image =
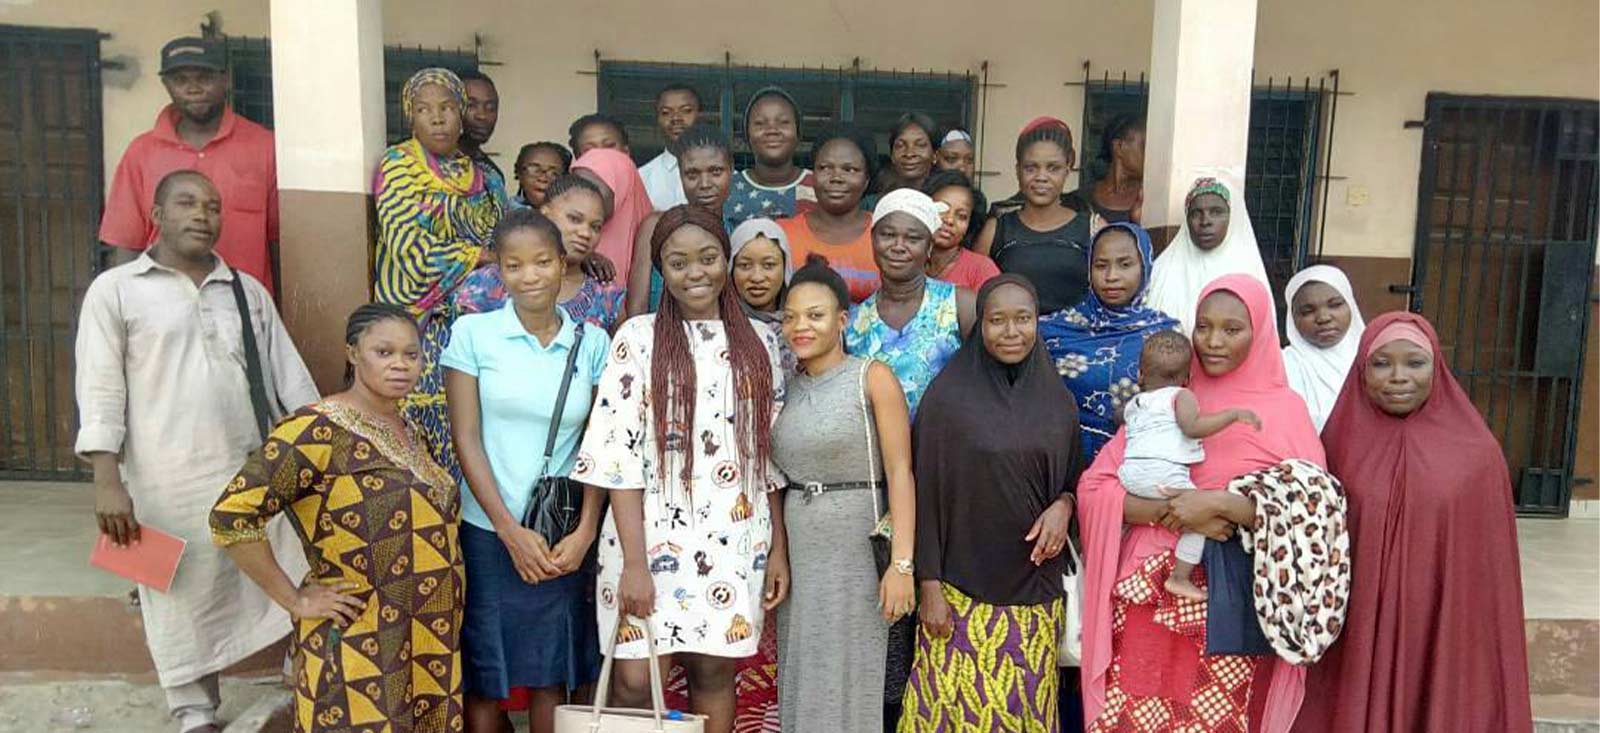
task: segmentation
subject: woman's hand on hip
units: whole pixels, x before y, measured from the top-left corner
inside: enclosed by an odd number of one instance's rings
[[[366,605],[360,598],[343,593],[360,587],[356,582],[345,580],[327,586],[313,581],[303,585],[297,590],[295,599],[289,611],[293,619],[330,619],[340,629],[346,628],[360,617]]]
[[[1068,539],[1073,503],[1069,500],[1057,500],[1052,502],[1036,520],[1023,540],[1033,542],[1034,546],[1030,559],[1037,567],[1059,555]]]

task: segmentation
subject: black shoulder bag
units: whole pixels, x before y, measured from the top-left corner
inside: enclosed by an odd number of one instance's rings
[[[583,335],[584,325],[581,321],[576,324],[572,346],[569,353],[555,403],[544,449],[544,474],[534,483],[528,508],[522,520],[522,525],[540,534],[551,548],[577,529],[581,513],[582,487],[566,476],[550,476],[551,464],[556,440]]]
[[[246,361],[246,371],[251,401],[261,439],[264,444],[271,430],[272,420],[265,388],[264,375],[259,352],[250,318],[250,311],[242,284],[242,276],[237,270],[230,268],[232,276],[231,287],[241,323],[243,345]]]

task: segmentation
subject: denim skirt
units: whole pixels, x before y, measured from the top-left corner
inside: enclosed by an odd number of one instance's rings
[[[594,598],[594,576],[584,570],[533,585],[522,580],[498,534],[463,522],[459,533],[466,571],[466,603],[462,633],[462,649],[466,692],[483,698],[507,699],[515,687],[572,689],[593,682],[598,678],[600,655]]]

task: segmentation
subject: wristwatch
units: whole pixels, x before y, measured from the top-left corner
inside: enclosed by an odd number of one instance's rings
[[[901,575],[910,576],[914,575],[914,567],[911,559],[900,559],[893,562],[892,568]]]

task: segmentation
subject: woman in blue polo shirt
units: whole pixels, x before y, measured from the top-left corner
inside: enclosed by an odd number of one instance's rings
[[[458,318],[443,356],[453,441],[463,472],[461,541],[468,587],[462,634],[468,732],[499,730],[510,723],[497,705],[519,687],[531,690],[530,723],[534,731],[551,729],[555,708],[573,691],[593,683],[598,676],[599,648],[595,613],[581,566],[597,534],[601,508],[600,490],[584,486],[578,527],[563,537],[546,537],[524,525],[535,487],[544,476],[565,476],[570,472],[610,345],[606,331],[575,321],[557,302],[566,265],[561,233],[549,219],[531,208],[508,212],[495,229],[494,242],[509,300],[497,310]],[[563,376],[571,363],[572,373],[559,419],[554,416]],[[553,428],[556,437],[547,462],[546,437]]]

